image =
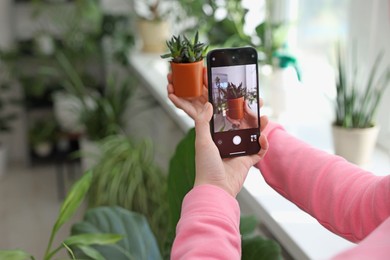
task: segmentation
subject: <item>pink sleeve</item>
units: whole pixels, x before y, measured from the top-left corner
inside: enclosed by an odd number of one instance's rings
[[[239,230],[240,212],[238,202],[230,194],[218,187],[211,185],[201,185],[193,188],[185,197],[183,201],[181,216],[176,228],[176,234],[171,253],[171,259],[240,259],[241,255],[241,239]]]
[[[325,227],[335,233],[351,241],[360,241],[368,235],[390,215],[390,176],[376,176],[353,165],[340,157],[332,155],[314,148],[298,140],[287,133],[278,124],[270,123],[265,132],[269,142],[269,149],[264,159],[258,163],[257,167],[259,168],[267,183],[282,195],[313,216]]]

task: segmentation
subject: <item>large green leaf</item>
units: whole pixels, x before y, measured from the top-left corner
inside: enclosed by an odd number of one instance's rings
[[[256,234],[256,228],[259,223],[255,216],[249,215],[251,216],[241,216],[240,221],[240,231],[242,239],[242,259],[247,260],[263,260],[274,259],[282,259],[280,246],[275,241],[263,238]]]
[[[134,212],[129,211],[120,207],[99,207],[88,210],[82,222],[77,223],[72,226],[72,235],[89,234],[119,234],[124,238],[115,245],[95,245],[88,249],[88,252],[94,252],[91,248],[95,249],[99,253],[106,259],[113,259],[117,260],[128,259],[148,259],[152,260],[161,258],[155,237],[151,231],[149,225],[144,216]],[[87,253],[84,249],[79,250],[74,246],[74,252],[77,258],[86,259],[91,259],[80,250],[82,250]]]
[[[73,185],[61,206],[60,212],[58,217],[53,227],[46,250],[44,259],[50,259],[58,250],[51,251],[52,244],[54,240],[55,235],[65,222],[67,222],[74,214],[79,207],[85,196],[91,184],[92,178],[92,172],[88,171]]]
[[[273,240],[265,239],[259,236],[254,236],[250,237],[242,238],[242,260],[267,260],[282,259],[280,246]]]
[[[195,130],[191,129],[178,145],[176,149],[175,153],[171,159],[169,167],[168,184],[168,197],[171,216],[171,223],[173,227],[175,227],[180,217],[182,201],[185,196],[192,188],[194,183],[195,175]]]
[[[33,259],[33,257],[29,254],[21,250],[0,250],[0,260],[20,260]]]

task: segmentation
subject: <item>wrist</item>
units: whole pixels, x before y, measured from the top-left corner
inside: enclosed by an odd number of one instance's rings
[[[195,179],[194,186],[195,187],[201,186],[204,185],[208,185],[216,187],[223,190],[234,198],[237,196],[238,192],[234,192],[229,186],[218,181],[203,180]]]

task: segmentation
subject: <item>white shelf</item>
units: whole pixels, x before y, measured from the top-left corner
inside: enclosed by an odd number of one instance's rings
[[[240,196],[248,202],[261,221],[266,225],[273,234],[295,259],[327,259],[347,248],[352,247],[352,243],[328,231],[313,218],[280,195],[267,185],[257,169],[252,168],[249,173]],[[289,115],[282,117],[280,121],[290,133],[316,147],[329,152],[333,151],[330,128],[330,118],[323,120],[329,114],[325,106],[313,106],[313,104],[321,104],[321,95],[316,94],[313,90],[309,91],[303,87],[298,94],[290,97],[301,104],[290,111]],[[168,98],[166,89],[167,83],[168,61],[160,59],[159,55],[145,54],[135,52],[130,55],[129,61],[132,69],[142,80],[145,86],[178,125],[185,132],[194,126],[193,120],[172,104]],[[390,168],[389,156],[381,150],[376,149],[372,163],[366,167],[377,175],[384,175]],[[302,101],[295,99],[301,94]],[[306,104],[304,100],[311,102]]]

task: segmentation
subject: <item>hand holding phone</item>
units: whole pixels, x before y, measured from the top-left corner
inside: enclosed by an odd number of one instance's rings
[[[248,47],[236,48],[216,49],[209,52],[207,56],[208,91],[209,95],[209,100],[213,105],[214,111],[210,126],[213,139],[222,157],[231,157],[258,153],[261,148],[258,141],[260,134],[260,112],[258,71],[257,52],[254,48]]]

